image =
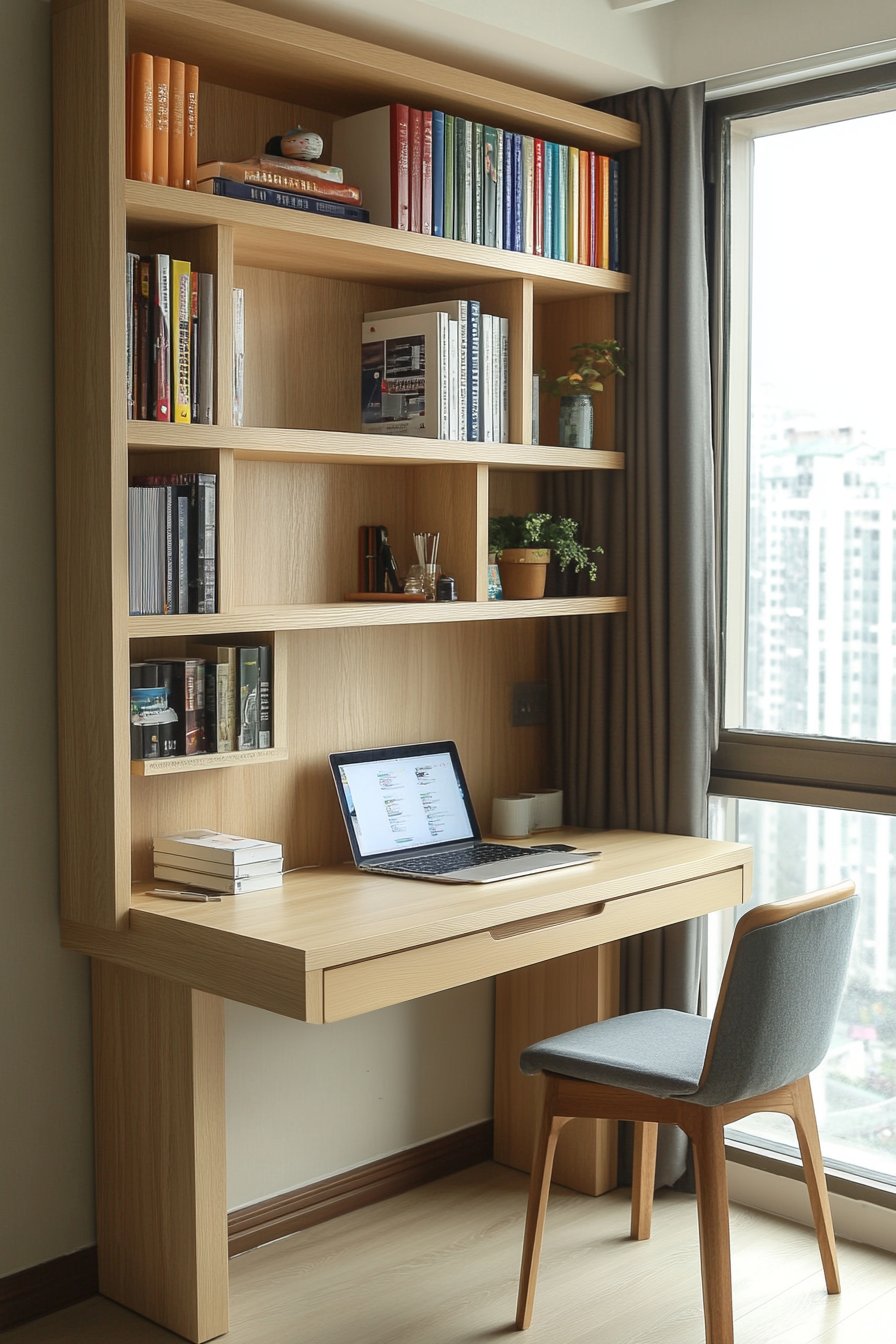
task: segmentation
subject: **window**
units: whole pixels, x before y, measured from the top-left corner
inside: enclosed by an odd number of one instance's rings
[[[754,900],[784,899],[851,875],[864,901],[836,1038],[814,1088],[826,1161],[850,1173],[896,1184],[896,495],[896,323],[896,253],[891,236],[896,204],[896,87],[858,96],[781,98],[775,110],[742,105],[716,109],[722,170],[717,352],[723,573],[723,716],[720,746],[713,763],[712,833],[751,842],[755,847]],[[794,1135],[776,1117],[757,1116],[740,1123],[738,1130],[760,1145],[793,1149]],[[709,968],[710,995],[717,991],[734,915],[717,917]]]

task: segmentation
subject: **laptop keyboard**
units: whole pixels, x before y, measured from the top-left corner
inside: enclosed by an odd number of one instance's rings
[[[391,871],[412,874],[441,875],[467,868],[523,856],[530,852],[520,847],[486,843],[471,845],[468,849],[404,860],[383,865]]]

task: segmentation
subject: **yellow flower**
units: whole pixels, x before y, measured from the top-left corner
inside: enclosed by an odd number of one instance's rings
[[[575,372],[571,372],[568,377],[569,377],[569,382],[582,382],[583,380],[582,375]]]

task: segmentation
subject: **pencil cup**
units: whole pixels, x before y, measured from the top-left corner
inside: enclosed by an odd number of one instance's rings
[[[545,790],[536,790],[533,796],[532,810],[533,812],[531,828],[534,831],[559,829],[563,824],[563,792],[559,789],[547,789]]]
[[[516,838],[527,837],[531,828],[533,794],[521,794],[513,796],[498,796],[493,799],[492,808],[492,833],[503,838]]]

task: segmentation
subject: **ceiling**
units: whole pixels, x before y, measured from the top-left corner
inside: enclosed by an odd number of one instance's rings
[[[351,0],[241,0],[247,6],[450,63],[579,101],[653,84],[668,88],[700,81],[728,88],[831,72],[854,65],[896,59],[896,6],[889,0],[762,0],[353,0]]]

